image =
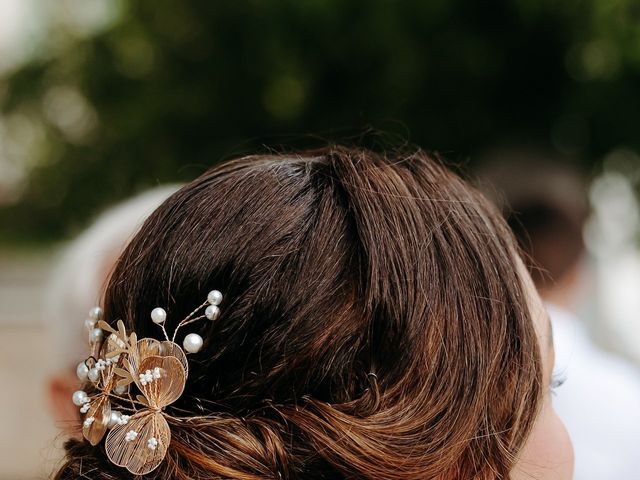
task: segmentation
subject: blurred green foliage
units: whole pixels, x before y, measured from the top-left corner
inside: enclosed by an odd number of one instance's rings
[[[481,2],[457,0],[317,0],[263,1],[162,0],[151,2],[121,2],[118,17],[109,27],[90,36],[74,36],[58,31],[66,40],[48,54],[34,59],[7,77],[0,88],[1,116],[13,120],[30,173],[19,202],[0,210],[0,242],[50,241],[75,234],[102,208],[143,189],[165,182],[190,180],[220,159],[261,149],[265,145],[300,146],[324,139],[340,139],[367,126],[390,132],[457,161],[473,163],[480,153],[500,144],[536,145],[556,149],[591,170],[610,151],[621,146],[637,151],[640,147],[637,127],[640,114],[640,4],[633,0],[490,0]]]

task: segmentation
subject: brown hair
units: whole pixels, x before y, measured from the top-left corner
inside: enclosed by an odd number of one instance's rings
[[[164,479],[471,479],[506,479],[536,417],[540,398],[541,367],[535,331],[515,263],[516,250],[509,229],[483,197],[435,160],[420,151],[394,156],[334,146],[302,154],[250,156],[220,165],[178,191],[152,214],[118,261],[105,294],[105,316],[112,323],[120,317],[143,338],[161,333],[148,317],[152,307],[166,306],[170,322],[185,317],[211,288],[219,288],[226,295],[219,320],[193,325],[206,341],[203,350],[190,357],[190,373],[184,395],[170,407],[172,440],[165,462],[143,478]],[[102,447],[71,439],[67,445],[67,460],[55,478],[117,479],[128,475],[108,461]]]

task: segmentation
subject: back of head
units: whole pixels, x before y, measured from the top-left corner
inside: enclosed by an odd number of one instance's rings
[[[141,337],[160,337],[148,314],[155,306],[167,306],[168,324],[187,315],[211,287],[225,291],[222,312],[217,321],[194,324],[194,330],[206,340],[201,351],[191,357],[189,377],[183,396],[166,409],[173,436],[165,462],[143,478],[253,479],[430,478],[506,478],[538,411],[541,371],[535,334],[515,264],[516,251],[507,228],[485,200],[456,176],[421,151],[389,157],[364,150],[332,147],[294,155],[249,156],[218,166],[178,191],[153,213],[119,259],[105,294],[105,319],[113,324],[119,317]],[[123,471],[106,460],[104,448],[70,440],[67,460],[57,479],[77,478],[90,470],[94,479],[122,478]]]

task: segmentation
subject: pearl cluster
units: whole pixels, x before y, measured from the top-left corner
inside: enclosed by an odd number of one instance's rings
[[[129,430],[125,435],[125,441],[130,442],[135,441],[139,434],[136,430]],[[159,442],[155,437],[150,437],[147,441],[147,448],[153,451],[157,449]]]
[[[157,447],[159,443],[157,439],[154,437],[152,437],[148,439],[147,444],[147,448],[151,450],[156,450]]]
[[[89,332],[89,341],[91,344],[95,344],[101,341],[103,337],[103,333],[101,329],[96,327],[97,322],[102,319],[103,315],[103,310],[97,306],[92,308],[89,312],[89,316],[85,321],[85,326]]]
[[[217,290],[211,290],[207,296],[207,303],[210,303],[205,310],[204,316],[210,321],[214,321],[220,316],[220,310],[219,306],[223,300],[223,296],[221,292]],[[183,339],[183,348],[188,353],[196,353],[201,350],[204,342],[201,336],[194,333],[190,333]],[[167,313],[162,307],[157,307],[152,310],[150,315],[153,322],[161,326],[167,319]],[[183,321],[178,327],[179,328],[182,324],[191,323],[192,319],[187,322]]]
[[[95,383],[99,380],[100,376],[101,369],[94,367],[89,370],[88,377],[90,381]]]
[[[75,405],[79,407],[83,406],[85,404],[90,402],[90,400],[88,396],[85,391],[79,390],[74,392],[72,396],[72,400],[74,404]]]
[[[152,372],[149,368],[146,372],[139,374],[139,378],[141,385],[145,386],[152,383],[153,381],[161,378],[161,372],[159,367],[155,367]]]
[[[114,390],[116,394],[120,395],[124,395],[128,390],[128,386],[126,385],[117,385]]]
[[[131,417],[123,414],[121,412],[114,410],[111,413],[108,423],[108,428],[112,428],[117,425],[126,425]]]
[[[85,321],[85,327],[90,331],[95,328],[97,322],[102,319],[103,315],[103,311],[100,307],[96,306],[89,311],[88,317]]]
[[[219,306],[222,301],[222,293],[217,290],[213,290],[208,293],[207,300],[210,305],[206,308],[205,312],[205,316],[212,321],[216,320],[220,314],[220,310]]]
[[[89,402],[84,404],[80,407],[80,412],[83,414],[87,413],[90,408],[91,404]]]
[[[84,428],[88,428],[94,423],[95,419],[95,417],[91,416],[85,419],[83,423]]]
[[[106,359],[107,360],[98,359],[94,367],[90,369],[86,364],[86,362],[82,362],[77,365],[76,372],[77,376],[81,381],[85,381],[88,379],[94,383],[98,381],[100,377],[100,372],[105,370],[106,367],[113,364],[115,365],[119,360],[119,355]]]
[[[104,371],[107,365],[112,364],[110,359],[106,361],[102,359],[98,359],[94,367],[89,370],[88,377],[92,382],[97,382],[100,377],[100,372]]]

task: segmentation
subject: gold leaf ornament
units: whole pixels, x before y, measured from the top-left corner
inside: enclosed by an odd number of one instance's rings
[[[143,357],[153,352],[159,352],[160,342],[148,342],[152,339],[141,339],[137,344],[137,354],[132,356],[129,362],[130,371],[148,406],[131,416],[125,425],[117,425],[110,430],[106,440],[105,446],[108,457],[113,463],[126,469],[136,475],[143,475],[157,468],[164,458],[171,438],[170,430],[161,410],[177,400],[184,390],[186,382],[186,372],[180,360],[174,355],[164,356],[154,355]],[[133,365],[137,365],[136,369],[131,371]]]
[[[129,371],[134,378],[135,374],[143,360],[151,356],[170,357],[175,357],[181,364],[185,372],[185,375],[188,376],[188,364],[186,354],[180,346],[171,341],[161,341],[151,338],[143,338],[134,343],[128,352],[128,356],[127,360],[129,365]]]
[[[89,441],[93,446],[97,445],[102,439],[107,431],[111,416],[111,404],[109,398],[111,392],[115,386],[116,380],[115,374],[119,369],[110,354],[114,352],[122,350],[123,345],[116,332],[112,332],[100,350],[105,358],[112,358],[108,362],[101,360],[98,361],[103,363],[96,386],[99,390],[97,394],[92,396],[88,405],[88,409],[84,413],[82,428],[83,437]]]
[[[97,445],[102,439],[107,431],[111,413],[111,405],[107,395],[99,395],[91,401],[90,406],[84,418],[82,431],[84,438],[88,440],[93,446]]]
[[[162,413],[156,410],[145,409],[130,417],[127,424],[114,426],[109,432],[105,445],[107,455],[111,462],[126,469],[134,475],[143,475],[152,471],[160,465],[167,452],[171,437],[169,426]]]
[[[196,353],[202,348],[203,340],[198,334],[190,333],[183,341],[184,349],[174,342],[179,329],[201,319],[216,320],[220,314],[218,306],[223,301],[222,293],[216,289],[208,293],[206,300],[178,323],[170,338],[165,327],[166,311],[159,317],[153,313],[162,309],[158,307],[151,312],[151,320],[161,327],[165,341],[148,338],[138,339],[136,332],[127,332],[123,320],[118,320],[115,328],[102,319],[103,313],[101,307],[94,307],[90,312],[90,318],[84,323],[92,334],[99,329],[98,335],[90,335],[91,356],[87,361],[95,362],[89,370],[89,364],[78,365],[78,377],[83,381],[90,379],[97,392],[90,397],[82,390],[73,393],[73,401],[83,415],[83,436],[95,447],[106,435],[105,450],[110,461],[136,475],[144,475],[156,469],[165,458],[171,441],[171,434],[164,409],[179,398],[184,391],[189,369],[186,353]],[[128,415],[113,409],[110,399],[114,397],[125,403],[131,402],[131,409],[123,404],[121,408],[135,413]],[[103,342],[94,339],[102,337],[102,332],[108,333]],[[139,393],[128,389],[134,383]]]

